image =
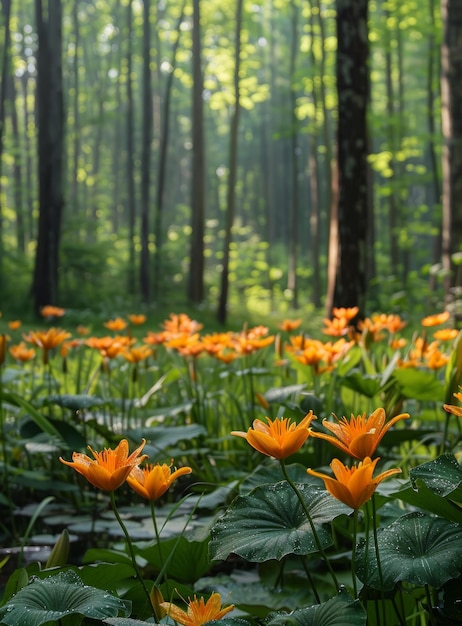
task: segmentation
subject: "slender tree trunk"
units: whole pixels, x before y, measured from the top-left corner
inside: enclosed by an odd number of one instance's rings
[[[18,118],[16,97],[16,88],[13,71],[10,64],[10,71],[8,77],[8,94],[11,122],[12,136],[15,149],[13,153],[13,170],[14,188],[13,192],[16,222],[16,235],[18,251],[23,255],[26,249],[25,240],[24,212],[23,197],[22,169],[21,164],[21,143]]]
[[[1,74],[0,97],[0,290],[4,282],[4,276],[3,261],[4,255],[3,214],[1,181],[2,179],[3,147],[5,121],[6,117],[5,108],[6,96],[7,78],[9,73],[10,61],[10,28],[11,0],[2,0],[1,5],[2,12],[1,16],[4,24],[4,43],[1,60],[1,65],[0,70]]]
[[[240,66],[241,32],[243,5],[243,0],[237,0],[235,42],[234,90],[235,100],[234,108],[231,120],[230,135],[229,158],[229,167],[227,197],[226,220],[223,256],[223,266],[221,274],[219,302],[217,312],[217,318],[220,323],[224,324],[227,319],[228,296],[229,286],[229,271],[230,249],[235,210],[235,187],[237,178],[238,154],[238,133],[240,113],[240,99],[239,76]]]
[[[339,194],[338,205],[338,217],[340,254],[338,260],[334,299],[334,306],[341,307],[359,306],[363,313],[365,307],[367,262],[368,185],[367,162],[368,140],[366,115],[368,96],[368,31],[367,24],[368,4],[367,0],[337,0],[337,42],[338,139]]]
[[[57,304],[58,296],[58,280],[59,250],[61,231],[61,221],[64,203],[63,190],[63,159],[64,137],[63,88],[62,79],[62,9],[60,0],[48,0],[44,7],[41,0],[35,0],[38,40],[37,63],[37,107],[38,127],[39,193],[39,209],[38,234],[32,290],[34,311],[38,314],[42,306],[49,304]]]
[[[127,7],[127,58],[126,81],[126,96],[127,100],[126,111],[126,130],[127,160],[126,164],[127,190],[127,208],[128,228],[129,250],[128,273],[128,293],[133,294],[135,291],[135,278],[136,274],[135,263],[135,236],[136,214],[136,201],[134,171],[134,162],[135,158],[134,145],[134,113],[133,80],[132,76],[133,68],[133,56],[132,52],[134,32],[133,31],[133,17],[132,0],[129,0]]]
[[[288,278],[287,287],[292,293],[292,300],[291,305],[294,309],[298,307],[298,289],[296,271],[297,271],[298,257],[299,217],[299,200],[298,183],[299,167],[298,122],[296,112],[297,95],[296,82],[296,66],[298,45],[298,34],[297,23],[299,17],[297,7],[294,0],[291,0],[291,7],[292,13],[291,26],[292,33],[290,59],[290,94],[291,116],[291,134],[290,138],[291,148],[291,197],[289,221],[288,260]]]
[[[447,303],[451,302],[457,294],[457,290],[462,286],[462,219],[462,117],[460,113],[462,109],[462,60],[460,36],[462,29],[462,0],[442,0],[441,7],[444,31],[442,49],[442,78],[441,85],[442,107],[442,127],[444,140],[442,165],[443,169],[443,205],[442,250],[443,266],[447,273],[445,280],[445,296]],[[455,313],[460,320],[460,314]]]
[[[147,304],[150,299],[149,258],[149,219],[151,174],[150,176],[151,156],[151,149],[153,118],[152,89],[151,70],[150,66],[151,54],[150,0],[144,0],[143,23],[143,117],[141,186],[141,230],[140,234],[141,246],[140,269],[140,288],[142,301]]]
[[[429,205],[435,206],[439,206],[441,202],[441,190],[439,170],[435,142],[436,133],[435,116],[435,99],[440,93],[435,94],[434,82],[435,72],[435,62],[438,58],[435,52],[435,4],[434,0],[429,0],[429,9],[431,29],[428,45],[427,95],[427,106],[429,141],[428,147],[432,180],[432,188],[430,192]],[[441,219],[435,219],[434,223],[434,227],[438,234],[433,237],[432,259],[433,265],[440,262],[442,249],[441,246],[442,240],[441,223]],[[436,274],[431,272],[429,284],[431,290],[436,290]],[[433,215],[437,216],[437,211],[432,211]]]
[[[193,153],[192,157],[191,222],[192,229],[191,236],[190,259],[188,294],[189,301],[198,304],[204,299],[204,251],[205,187],[205,160],[203,114],[203,81],[201,59],[200,0],[193,0],[193,96],[192,133]]]

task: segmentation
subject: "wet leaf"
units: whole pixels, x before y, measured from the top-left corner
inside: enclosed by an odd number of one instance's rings
[[[390,590],[401,580],[420,586],[428,585],[438,588],[450,579],[458,577],[462,570],[462,525],[428,515],[422,512],[414,512],[400,518],[389,526],[378,531],[378,548],[383,580],[381,581],[374,544],[373,537],[369,537],[368,545],[362,539],[357,550],[357,576],[362,582],[376,589],[381,589]]]

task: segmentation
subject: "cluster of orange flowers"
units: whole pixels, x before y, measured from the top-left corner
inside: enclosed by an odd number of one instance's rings
[[[147,454],[141,454],[145,444],[145,440],[130,454],[127,440],[123,438],[114,449],[107,448],[100,452],[95,451],[89,447],[94,458],[75,451],[72,456],[72,461],[67,461],[60,457],[62,463],[69,466],[82,475],[95,487],[105,491],[112,492],[119,488],[126,481],[134,491],[144,498],[152,502],[156,501],[169,489],[173,482],[181,476],[192,473],[192,469],[187,466],[171,471],[172,464],[159,464],[140,467],[141,463],[147,458]],[[164,615],[168,615],[177,622],[186,626],[201,626],[212,620],[218,620],[234,609],[233,605],[222,608],[220,595],[214,592],[206,602],[202,597],[189,599],[187,610],[183,611],[170,602],[159,601],[158,607]]]
[[[403,355],[397,362],[397,366],[406,368],[423,366],[435,370],[445,366],[449,359],[448,345],[458,334],[457,329],[446,327],[434,331],[432,341],[427,339],[427,328],[445,324],[450,318],[449,311],[422,318],[423,333],[416,335],[411,343],[398,334],[407,324],[398,315],[375,314],[363,320],[357,320],[358,307],[333,309],[333,318],[324,320],[323,333],[337,339],[325,341],[293,333],[300,327],[302,319],[285,320],[279,324],[280,331],[288,336],[270,334],[268,328],[262,325],[243,329],[239,332],[218,332],[201,335],[203,325],[192,319],[185,313],[173,314],[163,322],[161,332],[148,331],[140,346],[132,336],[130,326],[145,324],[147,317],[142,314],[131,314],[125,319],[117,317],[104,322],[104,327],[116,334],[99,337],[95,336],[87,337],[89,329],[83,326],[76,327],[78,337],[73,338],[69,332],[54,327],[41,331],[32,331],[23,335],[22,341],[9,347],[9,352],[15,361],[26,362],[36,357],[34,347],[41,348],[43,363],[48,363],[50,351],[59,348],[64,358],[71,349],[82,345],[97,350],[100,354],[104,363],[119,356],[134,364],[144,361],[154,354],[158,344],[185,357],[195,358],[207,354],[227,364],[237,358],[254,353],[273,344],[279,359],[278,364],[284,364],[283,353],[304,365],[310,366],[315,374],[331,371],[354,345],[361,342],[367,346],[384,338],[388,332],[390,348],[403,351]],[[43,308],[42,313],[46,319],[63,316],[66,311],[57,307],[48,306]],[[2,335],[0,339],[0,363],[4,361],[7,351],[8,336]],[[22,322],[15,320],[9,323],[11,329],[19,329]]]
[[[380,458],[371,459],[386,432],[399,420],[409,417],[407,413],[397,415],[387,422],[384,408],[378,408],[368,417],[364,414],[356,417],[336,419],[337,424],[323,419],[323,425],[331,434],[314,431],[310,427],[312,420],[316,418],[311,410],[297,425],[288,418],[267,419],[267,423],[257,419],[253,423],[253,428],[249,428],[247,432],[233,431],[232,434],[246,439],[248,443],[258,451],[268,456],[283,460],[300,449],[309,436],[320,438],[328,441],[347,454],[359,460],[359,464],[348,467],[338,459],[333,459],[330,465],[335,477],[309,469],[308,473],[322,479],[328,492],[333,496],[353,509],[358,509],[371,498],[379,483],[393,475],[401,472],[400,468],[393,468],[373,477],[374,470]]]

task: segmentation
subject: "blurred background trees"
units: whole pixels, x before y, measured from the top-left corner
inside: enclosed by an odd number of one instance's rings
[[[455,304],[461,285],[462,242],[460,177],[460,43],[456,36],[462,16],[462,0],[388,2],[337,0],[175,0],[152,2],[148,0],[1,0],[0,39],[0,285],[3,306],[22,313],[52,302],[73,309],[143,305],[149,307],[181,301],[212,307],[224,322],[229,308],[241,304],[267,312],[358,305],[365,311]]]

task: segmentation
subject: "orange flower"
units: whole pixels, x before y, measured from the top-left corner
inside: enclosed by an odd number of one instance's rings
[[[322,329],[322,332],[330,336],[337,336],[339,337],[347,334],[349,327],[348,320],[345,318],[335,318],[331,320],[326,317],[323,321],[325,328]]]
[[[442,324],[447,321],[450,317],[450,311],[445,311],[440,313],[439,313],[428,316],[422,319],[421,322],[422,325],[428,327],[436,326]]]
[[[323,426],[332,432],[335,436],[319,432],[311,432],[312,436],[324,439],[328,441],[347,454],[359,459],[363,459],[372,455],[375,451],[381,440],[390,427],[400,420],[410,416],[406,413],[400,414],[394,417],[386,423],[386,415],[383,408],[378,408],[368,417],[364,414],[356,417],[352,415],[349,421],[345,416],[339,419],[335,416],[337,423],[332,423],[325,419],[323,421]]]
[[[120,331],[124,330],[127,326],[127,322],[120,317],[119,317],[109,320],[103,324],[105,327],[112,331]]]
[[[40,310],[42,316],[46,318],[47,317],[60,317],[64,316],[65,312],[65,309],[55,306],[51,305],[47,305],[43,307],[42,306],[41,312]]]
[[[170,315],[170,319],[164,321],[162,325],[165,331],[174,334],[183,333],[192,334],[197,332],[202,329],[203,325],[194,320],[191,319],[187,314],[181,313],[179,315],[171,313]]]
[[[213,620],[220,620],[228,613],[234,609],[234,605],[232,605],[222,608],[221,603],[221,596],[217,593],[213,593],[205,603],[203,598],[197,599],[196,594],[193,600],[189,599],[188,604],[187,611],[184,611],[169,602],[162,602],[160,605],[164,612],[176,622],[185,626],[201,626]]]
[[[10,329],[11,330],[16,330],[20,328],[22,324],[23,323],[19,320],[15,320],[8,322],[8,326]]]
[[[89,334],[90,330],[89,328],[83,325],[78,325],[76,329],[77,333],[81,336],[85,336],[85,335]]]
[[[33,348],[28,349],[23,341],[18,344],[12,346],[8,349],[13,358],[17,361],[25,362],[30,360],[35,357],[35,352]]]
[[[441,352],[438,348],[434,348],[425,355],[426,359],[427,365],[430,369],[436,370],[441,368],[445,366],[449,360],[449,357]]]
[[[71,337],[71,333],[57,328],[52,327],[46,331],[33,331],[23,336],[25,340],[43,349],[43,363],[48,364],[48,352],[57,347],[70,337]]]
[[[142,314],[132,314],[128,315],[128,317],[129,321],[134,325],[141,325],[145,323],[147,318],[146,315]]]
[[[170,487],[173,482],[182,475],[190,474],[192,469],[186,466],[171,472],[173,461],[170,465],[164,464],[149,465],[142,468],[138,467],[134,467],[127,478],[128,484],[141,496],[151,501],[158,500]]]
[[[433,336],[435,340],[444,341],[449,341],[456,338],[459,332],[457,329],[451,328],[446,328],[444,329],[440,329],[434,332]]]
[[[141,346],[137,347],[131,347],[122,351],[121,353],[124,358],[128,361],[132,363],[137,363],[146,359],[152,354],[152,350],[147,346]]]
[[[293,320],[287,319],[283,320],[278,326],[282,331],[290,332],[296,329],[301,325],[302,321],[301,317],[300,319]]]
[[[307,472],[311,475],[322,479],[328,492],[334,497],[353,509],[358,509],[371,498],[379,483],[391,476],[402,472],[399,468],[390,469],[380,474],[374,478],[372,476],[379,457],[372,461],[370,457],[367,457],[357,465],[350,468],[346,466],[337,459],[333,459],[330,465],[334,474],[335,478],[308,468]]]
[[[290,418],[277,418],[273,421],[266,416],[267,424],[258,419],[253,421],[253,429],[250,427],[247,433],[239,431],[232,431],[231,434],[240,437],[245,438],[252,447],[263,454],[279,459],[284,459],[298,451],[305,442],[310,433],[309,427],[312,420],[316,418],[311,410],[302,420],[298,425],[295,423],[290,423]]]
[[[89,445],[88,448],[94,456],[94,460],[83,453],[73,452],[72,461],[67,461],[60,457],[58,458],[62,463],[71,467],[86,478],[91,484],[99,489],[106,491],[114,491],[124,483],[131,471],[147,457],[146,454],[138,456],[146,442],[143,438],[141,445],[128,457],[129,447],[127,439],[122,439],[115,449],[106,448],[100,452],[95,452]]]
[[[459,417],[462,417],[462,407],[454,405],[444,404],[443,407],[446,411],[455,415]],[[457,392],[453,394],[455,398],[461,402],[462,402],[462,394],[461,392]],[[462,387],[459,386],[460,390]]]

